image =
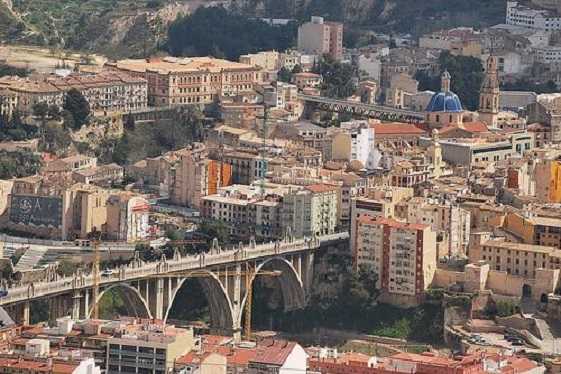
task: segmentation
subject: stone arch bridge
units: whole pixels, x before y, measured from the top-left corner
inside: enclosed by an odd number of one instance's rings
[[[296,310],[306,305],[313,277],[314,254],[317,250],[331,246],[347,245],[349,237],[348,231],[319,237],[296,239],[287,235],[283,240],[259,245],[253,242],[247,245],[222,250],[215,239],[210,253],[193,256],[182,256],[176,251],[171,259],[164,258],[156,262],[144,263],[138,257],[126,265],[113,270],[112,274],[101,277],[97,303],[110,290],[119,289],[127,304],[128,315],[167,320],[175,299],[189,279],[196,279],[201,285],[209,303],[211,318],[211,326],[214,330],[234,334],[241,330],[242,317],[247,296],[247,285],[252,286],[256,277],[265,270],[276,271],[277,284],[282,292],[285,310]],[[17,322],[29,325],[31,302],[35,300],[49,300],[49,319],[70,315],[77,320],[90,317],[94,304],[91,274],[76,273],[71,277],[60,278],[52,271],[47,271],[44,279],[38,282],[7,287],[8,295],[0,299],[0,303]]]

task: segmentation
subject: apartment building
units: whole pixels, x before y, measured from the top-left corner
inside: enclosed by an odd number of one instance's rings
[[[498,238],[484,241],[479,245],[474,245],[469,253],[469,261],[475,263],[480,261],[484,261],[489,264],[491,270],[505,271],[509,274],[514,275],[518,275],[532,279],[536,278],[536,269],[558,269],[559,256],[555,247],[538,245],[509,242],[502,238]]]
[[[255,185],[250,186],[234,184],[220,189],[217,194],[207,196],[202,198],[202,217],[223,221],[229,229],[230,235],[240,240],[248,240],[253,236],[257,241],[278,239],[283,231],[280,213],[280,209],[282,197],[288,192],[288,188],[284,186],[267,186],[263,195],[260,187]]]
[[[481,139],[452,139],[442,140],[439,142],[442,149],[442,155],[444,160],[452,164],[469,166],[473,163],[484,162],[488,161],[493,162],[505,160],[516,154],[522,155],[524,152],[534,148],[534,139],[532,134],[525,131],[509,135],[506,139],[499,140],[494,142]]]
[[[411,223],[431,225],[431,230],[438,234],[440,244],[443,251],[438,256],[445,255],[449,256],[457,254],[462,254],[466,253],[469,242],[470,234],[471,214],[468,210],[464,209],[459,206],[448,203],[438,203],[429,201],[423,198],[418,197],[411,199],[405,203],[407,213],[406,220]]]
[[[36,76],[28,78],[13,77],[13,76],[0,78],[0,88],[7,89],[17,97],[17,109],[27,113],[31,111],[34,104],[44,102],[50,105],[63,105],[65,93],[72,89],[76,89],[81,92],[88,102],[92,111],[97,112],[127,112],[145,109],[147,105],[147,83],[145,79],[120,72],[102,72],[97,74],[71,74],[65,77]]]
[[[533,169],[534,173],[534,180],[540,182],[535,184],[535,196],[542,202],[557,203],[561,203],[561,161],[554,159],[542,159],[537,161]]]
[[[107,346],[107,374],[120,373],[157,374],[165,374],[173,371],[175,359],[189,352],[194,346],[194,338],[192,329],[185,329],[162,325],[152,324],[147,324],[127,333],[109,338]]]
[[[296,237],[330,234],[334,232],[339,220],[339,187],[325,184],[309,185],[299,190],[294,190],[284,196],[282,203],[282,224],[284,228],[289,228]]]
[[[181,58],[168,57],[161,59],[132,59],[106,63],[105,67],[112,71],[122,71],[137,77],[142,77],[148,81],[148,99],[149,105],[158,106],[169,106],[191,104],[211,104],[215,99],[225,96],[234,96],[252,93],[254,85],[260,83],[260,67],[208,57]]]
[[[177,152],[179,159],[171,171],[171,184],[169,189],[171,202],[174,204],[192,207],[196,209],[200,209],[202,204],[201,200],[203,197],[216,192],[219,187],[230,184],[231,178],[231,166],[208,159],[208,154],[205,146],[201,143],[195,143],[190,147]]]
[[[15,110],[17,109],[18,105],[18,95],[14,92],[6,88],[0,88],[0,115],[5,117],[10,118]]]
[[[322,56],[326,54],[338,61],[342,59],[342,54],[343,50],[342,46],[343,38],[343,24],[334,22],[328,22],[324,21],[323,17],[312,16],[310,22],[305,23],[298,28],[298,50],[303,53]]]
[[[98,166],[86,169],[79,170],[72,172],[72,179],[78,183],[93,184],[110,187],[114,183],[119,183],[123,181],[124,175],[124,168],[114,163],[111,164]]]
[[[91,184],[71,183],[61,183],[57,180],[51,181],[39,176],[15,179],[8,200],[8,219],[1,226],[17,231],[28,232],[40,237],[51,239],[72,240],[78,238],[86,239],[92,231],[100,231],[103,237],[116,240],[133,241],[146,238],[148,234],[148,203],[143,197],[110,191]]]
[[[404,223],[389,218],[361,216],[356,221],[356,250],[353,254],[355,266],[368,265],[380,276],[375,286],[384,292],[387,302],[396,303],[417,303],[431,283],[436,269],[436,235],[428,225]]]
[[[561,17],[549,10],[529,7],[524,5],[517,1],[507,1],[506,16],[506,24],[518,26],[533,29],[549,31],[561,30]]]
[[[368,121],[353,121],[342,123],[339,131],[332,136],[332,147],[331,156],[333,160],[341,160],[350,162],[355,160],[360,162],[365,168],[370,169],[377,167],[381,158],[381,154],[375,145],[375,134],[374,129],[370,127]]]
[[[230,165],[232,172],[232,183],[249,185],[265,177],[268,167],[268,160],[261,157],[257,152],[232,150],[234,151],[225,151],[223,157],[223,163]]]

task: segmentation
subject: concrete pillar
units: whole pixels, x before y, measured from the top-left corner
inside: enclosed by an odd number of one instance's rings
[[[233,324],[232,329],[235,342],[241,341],[241,323],[242,311],[241,307],[242,301],[242,283],[241,264],[237,264],[235,268],[235,273],[234,280],[232,304],[233,312]]]
[[[28,300],[24,302],[22,306],[22,323],[25,327],[26,326],[30,324],[30,301]]]
[[[79,290],[75,290],[72,297],[72,319],[76,320],[80,319],[80,306],[82,297],[80,292]]]
[[[83,315],[86,319],[90,317],[89,315],[90,311],[90,305],[89,301],[90,297],[89,295],[90,293],[88,289],[85,289],[84,293],[83,304],[83,311],[84,309]]]
[[[157,278],[149,281],[149,291],[150,297],[148,303],[153,318],[160,319],[164,318],[164,278]]]

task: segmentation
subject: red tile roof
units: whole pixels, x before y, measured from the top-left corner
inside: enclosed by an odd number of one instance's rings
[[[259,345],[257,349],[257,353],[255,358],[251,360],[253,362],[265,364],[278,366],[282,366],[286,361],[288,357],[292,352],[296,345],[296,343],[287,341],[279,340],[274,340],[265,342]]]
[[[465,122],[460,125],[461,126],[451,125],[446,127],[440,130],[440,133],[443,134],[456,129],[461,129],[471,133],[484,133],[489,132],[488,127],[482,122]]]
[[[413,124],[405,123],[400,123],[396,122],[394,123],[383,123],[371,124],[370,127],[373,128],[376,135],[405,135],[403,134],[412,135],[416,135],[421,136],[427,133]]]
[[[393,219],[382,217],[373,217],[366,215],[361,215],[358,219],[358,223],[368,225],[372,224],[385,225],[395,228],[406,229],[419,230],[423,230],[428,227],[428,225],[407,223],[401,222]]]
[[[337,190],[337,187],[335,186],[323,184],[313,184],[315,185],[310,185],[306,187],[306,189],[312,192],[317,193],[321,193],[335,191]]]

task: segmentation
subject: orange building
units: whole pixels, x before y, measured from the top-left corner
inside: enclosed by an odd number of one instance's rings
[[[208,166],[208,194],[211,195],[218,193],[218,188],[228,186],[232,184],[232,166],[226,163],[222,163],[219,161],[211,160]]]

